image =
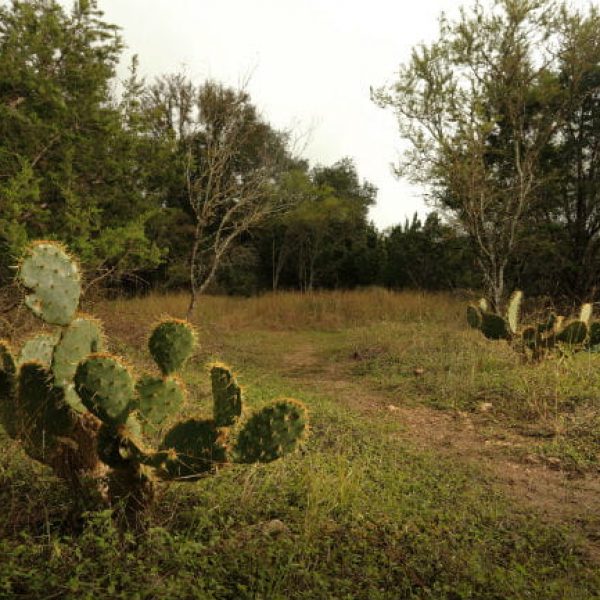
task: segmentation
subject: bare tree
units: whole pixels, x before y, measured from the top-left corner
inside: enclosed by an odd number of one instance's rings
[[[277,193],[277,180],[286,157],[284,136],[274,130],[259,117],[254,106],[250,104],[248,94],[243,90],[233,90],[209,81],[198,92],[197,129],[188,146],[186,160],[186,185],[189,203],[196,221],[190,260],[190,277],[191,293],[187,317],[192,315],[198,295],[202,294],[213,280],[219,266],[236,239],[270,215],[287,209],[288,205],[283,196]]]
[[[213,281],[224,258],[241,235],[259,224],[270,215],[285,211],[288,207],[290,198],[277,192],[279,175],[291,159],[286,149],[287,134],[276,131],[260,116],[244,88],[232,89],[210,80],[196,89],[185,76],[173,75],[158,80],[149,93],[148,102],[155,112],[157,132],[170,131],[177,142],[185,176],[185,188],[188,207],[195,222],[189,264],[190,300],[188,307],[188,319],[192,315],[198,298]]]

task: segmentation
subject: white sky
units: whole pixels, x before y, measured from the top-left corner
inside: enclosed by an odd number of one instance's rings
[[[298,135],[309,134],[303,154],[313,164],[330,164],[345,156],[353,157],[360,177],[369,180],[379,188],[377,204],[370,214],[378,227],[383,228],[402,221],[416,210],[423,215],[426,209],[419,189],[393,177],[390,165],[398,156],[401,144],[392,112],[378,108],[369,99],[369,86],[377,87],[391,81],[400,63],[408,58],[411,47],[418,42],[435,38],[439,11],[454,12],[457,3],[452,0],[422,0],[410,3],[401,0],[163,0],[98,0],[106,20],[120,26],[127,49],[123,56],[122,78],[132,53],[139,54],[141,73],[150,79],[154,76],[183,69],[197,83],[210,77],[234,86],[251,73],[248,91],[266,119],[277,128],[292,128]],[[72,0],[62,0],[62,4],[70,8]]]
[[[310,133],[304,154],[312,164],[330,164],[345,156],[353,157],[360,177],[369,180],[379,188],[377,205],[372,210],[371,217],[380,229],[398,223],[417,211],[422,215],[426,212],[421,190],[395,178],[390,166],[400,154],[401,144],[393,113],[379,108],[370,101],[369,88],[392,82],[399,65],[408,59],[412,47],[417,43],[434,39],[438,29],[437,18],[442,10],[453,16],[462,2],[451,0],[264,0],[99,0],[99,7],[104,11],[106,20],[122,27],[122,36],[128,48],[123,57],[123,78],[132,53],[139,54],[141,73],[148,77],[183,69],[197,83],[210,77],[235,86],[250,73],[249,93],[267,120],[277,128],[292,128],[299,133]]]

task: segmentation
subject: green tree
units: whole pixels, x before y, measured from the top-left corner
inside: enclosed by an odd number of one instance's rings
[[[402,66],[397,82],[389,88],[380,90],[373,96],[381,106],[392,108],[397,115],[401,134],[411,145],[398,170],[416,182],[428,186],[435,203],[455,216],[471,239],[485,286],[497,309],[501,307],[505,293],[506,270],[518,247],[526,219],[537,200],[543,182],[542,155],[567,113],[557,76],[563,39],[560,23],[563,16],[557,4],[550,0],[494,0],[488,10],[478,1],[468,10],[463,9],[456,23],[441,17],[439,38],[434,43],[415,47],[410,61]]]
[[[309,291],[318,287],[332,288],[339,287],[348,288],[376,283],[382,261],[381,246],[379,236],[373,225],[368,222],[368,210],[375,200],[376,190],[372,184],[360,181],[354,163],[345,157],[331,166],[318,166],[309,171],[307,167],[290,171],[282,179],[279,192],[293,199],[291,203],[294,207],[287,213],[269,221],[260,233],[260,240],[257,245],[263,266],[262,271],[269,274],[272,289],[277,289],[279,285]]]
[[[70,15],[54,0],[33,0],[26,2],[14,0],[11,4],[0,8],[0,245],[3,255],[0,276],[4,282],[8,276],[6,265],[13,263],[29,238],[52,237],[64,241],[81,256],[93,279],[109,274],[123,275],[160,262],[160,250],[146,238],[144,223],[154,208],[149,200],[143,172],[138,161],[139,139],[135,132],[125,127],[123,110],[110,94],[122,45],[117,28],[103,20],[94,0],[76,2]]]
[[[399,225],[391,228],[384,234],[385,264],[383,271],[383,282],[386,286],[394,288],[410,288],[434,290],[479,287],[480,281],[473,271],[474,258],[468,238],[456,232],[454,228],[444,223],[436,212],[430,212],[423,223],[415,213],[411,221],[407,219],[404,225]]]
[[[600,14],[596,7],[590,5],[589,12],[569,11],[563,7],[561,17],[562,38],[559,69],[559,89],[566,107],[566,114],[544,155],[544,168],[547,182],[532,230],[542,235],[537,224],[550,222],[559,234],[557,241],[563,238],[565,242],[559,249],[564,258],[554,263],[558,270],[562,291],[580,300],[593,295],[600,270],[600,39]]]

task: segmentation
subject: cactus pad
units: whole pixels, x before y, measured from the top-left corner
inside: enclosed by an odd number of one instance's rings
[[[574,320],[564,326],[560,332],[556,333],[555,337],[557,341],[571,345],[575,345],[583,343],[588,333],[588,328],[585,322]]]
[[[590,347],[597,346],[600,342],[600,321],[592,321],[589,325],[589,343]]]
[[[181,383],[176,378],[157,378],[150,376],[144,376],[137,382],[136,389],[138,397],[137,407],[146,429],[150,432],[163,426],[178,413],[185,400],[185,391]]]
[[[540,333],[549,332],[553,331],[557,322],[557,316],[555,312],[551,312],[548,317],[545,323],[537,325],[537,331]]]
[[[242,410],[242,398],[241,389],[237,383],[235,378],[227,366],[220,364],[214,364],[211,369],[211,378],[213,402],[213,412],[215,423],[217,427],[230,427],[241,414]]]
[[[22,440],[28,453],[36,459],[42,459],[48,450],[52,448],[57,438],[68,436],[73,430],[73,419],[71,410],[65,402],[62,390],[54,386],[50,372],[39,363],[30,362],[22,364],[19,371],[17,402],[18,437]]]
[[[151,335],[148,344],[150,353],[161,371],[164,375],[169,375],[179,370],[190,355],[193,350],[195,343],[195,336],[192,328],[186,321],[175,319],[168,319],[156,326]]]
[[[81,400],[75,389],[74,383],[70,383],[62,388],[64,392],[65,401],[72,409],[78,413],[85,414],[87,410]]]
[[[193,419],[177,424],[167,433],[161,445],[162,450],[171,451],[164,465],[165,475],[170,478],[190,478],[212,471],[218,466],[226,462],[227,458],[223,435],[215,426],[214,420],[197,420]]]
[[[508,303],[506,319],[511,333],[515,334],[518,329],[521,306],[523,295],[523,291],[517,290],[512,293]]]
[[[97,439],[98,449],[98,454],[101,461],[113,468],[121,468],[126,466],[130,461],[138,459],[143,452],[140,448],[141,432],[141,427],[138,421],[131,414],[124,425],[114,426],[109,424],[103,423],[99,430]]]
[[[476,329],[480,329],[482,324],[482,314],[480,308],[477,306],[471,304],[467,306],[466,316],[468,325],[472,328]]]
[[[492,313],[482,313],[482,321],[481,330],[485,337],[493,340],[506,339],[510,339],[511,335],[507,322],[501,317]]]
[[[107,424],[115,425],[124,423],[127,418],[134,395],[134,382],[128,370],[122,362],[112,355],[102,354],[97,354],[80,363],[77,368],[74,379],[76,391],[87,409]]]
[[[78,363],[91,354],[102,352],[103,348],[103,336],[100,322],[95,319],[81,316],[74,319],[68,327],[64,330],[54,351],[52,362],[52,369],[57,386],[64,387],[68,386],[75,374]]]
[[[522,339],[525,346],[531,349],[535,349],[539,344],[541,340],[540,334],[536,327],[529,326],[523,329],[522,335]]]
[[[481,298],[478,302],[478,308],[479,308],[481,312],[490,312],[491,308],[489,303],[486,298]]]
[[[81,280],[78,265],[62,246],[53,242],[39,241],[32,244],[28,249],[21,263],[18,275],[21,282],[31,293],[26,296],[25,302],[34,314],[50,324],[61,325],[66,325],[70,323],[77,309],[81,292]]]
[[[593,311],[593,303],[584,303],[580,309],[579,321],[585,322],[584,323],[589,326]]]
[[[260,462],[271,462],[296,449],[296,448],[308,429],[308,420],[306,408],[299,402],[289,399],[282,399],[254,414],[244,425],[238,434],[234,450],[234,456],[235,462],[247,463]]]
[[[39,334],[27,340],[21,349],[19,356],[19,364],[23,364],[27,362],[37,362],[49,368],[51,364],[54,349],[60,338],[60,334],[56,333]]]

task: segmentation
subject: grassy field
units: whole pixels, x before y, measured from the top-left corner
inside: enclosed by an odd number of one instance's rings
[[[464,324],[464,300],[453,296],[369,290],[351,293],[279,294],[250,299],[202,298],[196,317],[201,346],[185,371],[193,412],[210,411],[207,363],[216,358],[233,364],[252,408],[283,395],[299,398],[311,408],[311,435],[303,452],[268,465],[232,467],[197,483],[165,486],[145,535],[120,535],[108,513],[90,514],[81,533],[70,529],[67,518],[71,501],[65,488],[49,472],[28,460],[10,440],[0,438],[0,598],[50,598],[388,599],[415,598],[476,599],[535,598],[600,599],[600,356],[583,353],[528,366],[504,343],[489,342]],[[152,368],[143,348],[148,330],[161,315],[183,316],[187,297],[172,295],[106,302],[87,308],[103,318],[114,352],[126,354],[139,369]],[[8,332],[18,343],[34,324],[19,312]]]

